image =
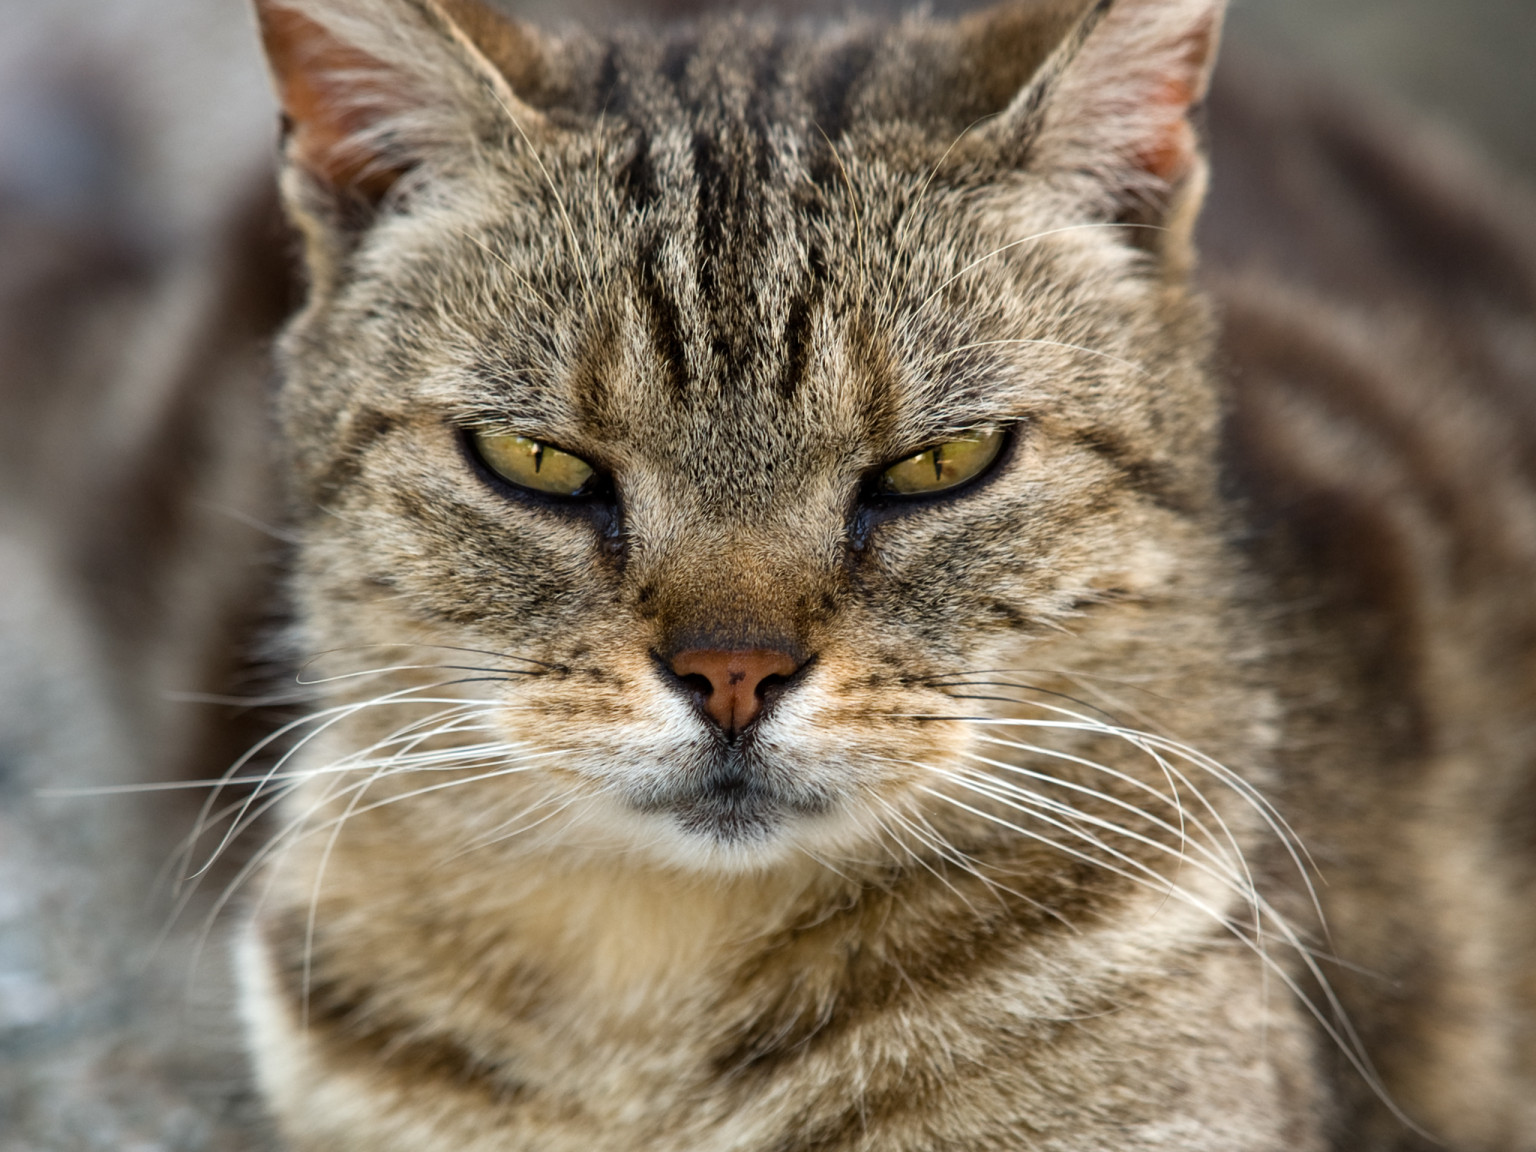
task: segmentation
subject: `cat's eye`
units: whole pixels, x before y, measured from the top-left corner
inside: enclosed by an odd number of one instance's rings
[[[555,496],[579,496],[588,491],[596,476],[596,469],[579,457],[539,440],[515,435],[501,435],[476,432],[470,435],[476,452],[487,468],[504,480],[519,487]]]
[[[959,487],[980,476],[996,461],[1004,444],[1005,434],[1000,430],[987,430],[935,445],[886,469],[879,479],[878,490],[884,493],[901,496],[915,496],[939,493]]]

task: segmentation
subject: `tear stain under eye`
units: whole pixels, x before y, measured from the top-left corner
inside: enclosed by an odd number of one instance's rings
[[[613,562],[615,574],[621,574],[628,556],[627,537],[624,530],[622,509],[617,506],[600,514],[598,529],[601,552]]]
[[[848,557],[850,561],[867,550],[872,536],[875,520],[867,508],[863,506],[860,497],[855,495],[855,507],[850,522],[848,534]]]

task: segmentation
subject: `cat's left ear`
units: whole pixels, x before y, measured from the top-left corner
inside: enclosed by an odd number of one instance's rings
[[[536,85],[545,65],[533,36],[478,0],[255,0],[256,15],[285,122],[285,195],[308,240],[311,272],[323,283],[327,266],[373,222],[374,214],[407,175],[428,176],[507,141],[539,134],[546,128],[546,117],[522,101],[516,89]]]
[[[1160,252],[1175,270],[1188,264],[1190,236],[1205,191],[1207,170],[1204,152],[1190,117],[1207,93],[1223,20],[1226,0],[1095,0],[1003,114],[980,133],[1012,166],[1043,176],[1070,198],[1074,212],[1147,227],[1143,245]]]

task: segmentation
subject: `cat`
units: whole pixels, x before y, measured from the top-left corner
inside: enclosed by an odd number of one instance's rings
[[[959,19],[790,24],[737,16],[644,33],[538,35],[466,0],[263,0],[257,10],[288,123],[283,195],[304,242],[310,299],[280,345],[292,652],[315,710],[231,775],[260,782],[226,813],[267,838],[249,867],[243,1010],[261,1089],[292,1148],[1307,1148],[1533,1148],[1532,920],[1532,397],[1536,264],[1520,207],[1317,94],[1241,61],[1210,99],[1216,197],[1194,241],[1206,180],[1201,108],[1222,19],[1214,0],[1018,3]],[[211,304],[263,324],[233,288]],[[226,259],[236,277],[263,258],[247,243]],[[235,434],[210,402],[209,440]]]
[[[1520,1091],[1533,1072],[1529,878],[1533,684],[1531,442],[1449,387],[1456,352],[1428,347],[1391,375],[1409,320],[1311,335],[1308,304],[1231,287],[1226,336],[1260,346],[1254,365],[1299,363],[1233,402],[1225,441],[1212,309],[1190,277],[1207,168],[1192,114],[1205,97],[1224,13],[1218,0],[1012,4],[959,19],[805,25],[719,17],[665,31],[541,36],[470,0],[262,0],[257,9],[287,125],[283,193],[304,244],[310,298],[281,341],[281,422],[296,548],[291,645],[317,685],[313,725],[280,762],[281,806],[239,966],[257,1077],[284,1134],[299,1149],[1307,1149],[1372,1146],[1536,1147],[1536,1123]],[[1453,506],[1483,519],[1472,546],[1439,527]],[[1360,361],[1359,380],[1322,363],[1330,340]],[[1323,555],[1336,583],[1320,605],[1306,576]]]

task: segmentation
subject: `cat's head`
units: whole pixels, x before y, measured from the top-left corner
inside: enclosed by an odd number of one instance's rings
[[[1207,325],[1187,286],[1189,234],[1205,171],[1188,115],[1203,93],[1220,21],[1219,0],[1015,4],[958,21],[787,27],[736,17],[653,33],[541,37],[468,0],[260,0],[263,31],[288,119],[285,195],[305,238],[313,296],[284,343],[284,415],[303,550],[295,583],[303,647],[368,664],[429,666],[381,680],[398,696],[370,712],[374,789],[431,792],[425,757],[473,782],[413,801],[448,830],[456,819],[493,830],[551,818],[558,838],[708,865],[763,863],[789,851],[850,852],[921,809],[975,750],[972,717],[995,707],[956,687],[987,671],[1031,668],[1074,633],[1090,667],[1096,614],[1174,596],[1209,534],[1214,396],[1203,371]]]

